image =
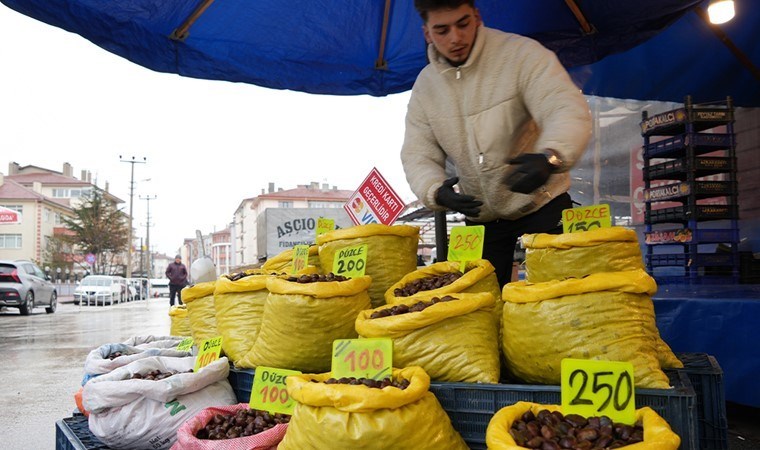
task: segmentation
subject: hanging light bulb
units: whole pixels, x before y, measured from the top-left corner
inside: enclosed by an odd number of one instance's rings
[[[711,0],[707,9],[710,22],[714,24],[722,24],[727,22],[733,18],[735,14],[734,4],[734,0]]]

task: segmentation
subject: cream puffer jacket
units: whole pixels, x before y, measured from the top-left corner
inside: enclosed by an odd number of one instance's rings
[[[401,160],[411,189],[426,206],[434,210],[444,209],[435,203],[434,194],[447,177],[444,170],[446,157],[454,163],[458,175],[460,191],[484,202],[480,215],[469,219],[481,222],[503,219],[514,220],[534,212],[555,197],[569,190],[570,181],[568,171],[583,154],[591,134],[591,120],[587,102],[553,53],[534,40],[481,26],[469,58],[464,65],[455,68],[429,44],[428,49],[429,64],[422,70],[414,85],[407,112],[405,138],[401,153]],[[529,195],[511,192],[503,182],[510,166],[508,161],[523,153],[535,153],[544,149],[554,149],[563,162],[562,170],[552,175],[545,185]]]

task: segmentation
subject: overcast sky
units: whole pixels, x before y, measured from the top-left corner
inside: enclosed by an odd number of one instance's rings
[[[127,159],[147,157],[147,164],[136,164],[133,214],[137,237],[145,236],[147,202],[138,196],[156,195],[158,199],[150,201],[152,248],[172,255],[186,238],[194,238],[196,228],[206,233],[226,227],[242,199],[257,195],[271,182],[286,190],[313,181],[355,190],[374,165],[407,203],[415,199],[406,182],[399,158],[408,93],[381,98],[366,96],[336,97],[267,89],[246,84],[201,80],[154,72],[103,50],[82,37],[26,17],[0,4],[0,172],[7,174],[10,161],[62,171],[63,162],[71,163],[77,178],[83,170],[89,170],[102,188],[108,180],[111,192],[126,202],[123,207],[128,213],[130,165],[119,161],[119,154]]]

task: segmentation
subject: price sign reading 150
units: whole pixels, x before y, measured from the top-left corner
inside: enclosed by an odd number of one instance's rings
[[[626,362],[602,361],[565,358],[561,363],[561,393],[563,413],[568,414],[572,413],[587,417],[606,415],[616,422],[632,425],[635,421],[635,394],[633,372],[633,364]]]

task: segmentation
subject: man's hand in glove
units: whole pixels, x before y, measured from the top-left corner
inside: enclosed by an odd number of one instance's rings
[[[523,154],[509,161],[509,164],[515,166],[505,178],[505,184],[514,192],[525,194],[529,194],[545,184],[549,177],[556,167],[550,163],[548,157],[543,154]]]
[[[440,188],[436,191],[435,198],[436,204],[461,213],[467,216],[474,217],[479,215],[480,211],[480,207],[483,203],[477,200],[473,196],[460,194],[454,191],[453,186],[459,181],[458,176],[445,180]]]

